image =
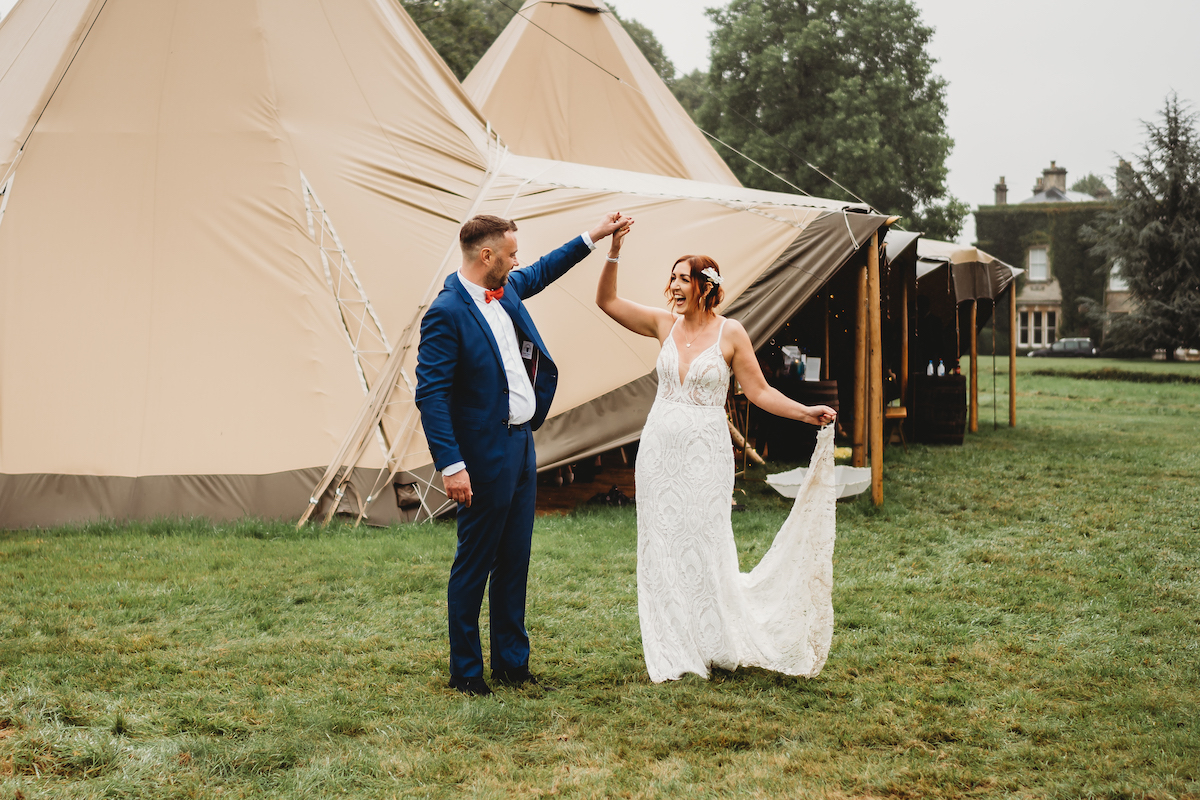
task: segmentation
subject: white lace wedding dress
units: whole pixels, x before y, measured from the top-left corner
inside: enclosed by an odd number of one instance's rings
[[[646,422],[636,461],[636,500],[638,527],[637,583],[640,624],[647,668],[652,682],[677,679],[690,672],[708,678],[710,667],[756,666],[791,675],[817,676],[829,653],[833,627],[831,592],[836,500],[833,479],[833,425],[820,431],[808,474],[791,512],[767,553],[750,573],[740,573],[731,523],[734,459],[724,406],[731,373],[717,343],[695,356],[684,379],[680,380],[680,361],[672,330],[657,358],[658,392]]]

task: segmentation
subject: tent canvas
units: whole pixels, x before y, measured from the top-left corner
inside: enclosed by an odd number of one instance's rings
[[[639,191],[655,191],[672,177],[712,174],[731,187],[739,186],[731,172],[616,19],[601,2],[574,3],[551,0],[529,0],[465,80],[464,87],[514,151],[586,162],[597,169],[564,164],[560,169],[601,181],[602,167],[631,169],[651,173],[634,181]],[[796,238],[784,253],[771,256],[752,290],[739,298],[729,291],[724,313],[742,321],[759,347],[804,305],[880,226],[882,218],[859,218],[852,224],[829,217]],[[582,408],[549,420],[538,442],[540,456],[548,467],[637,439],[656,390],[656,377],[651,372]],[[830,205],[830,201],[738,188],[716,191],[714,197],[769,197],[780,204]],[[640,220],[623,259],[623,282],[649,227]],[[698,230],[685,251],[711,254],[727,269],[719,243],[706,249]],[[844,226],[848,235],[831,248],[833,228]],[[579,447],[606,425],[613,433]],[[642,349],[656,355],[657,343],[645,342]],[[559,170],[552,170],[543,177],[551,181]],[[665,267],[658,278],[665,284]]]
[[[406,518],[436,510],[436,498],[416,507],[412,491],[436,484],[411,398],[417,328],[424,305],[458,263],[456,233],[463,219],[484,211],[517,219],[524,258],[550,250],[617,207],[637,216],[644,235],[630,251],[621,289],[642,302],[658,302],[670,263],[687,248],[706,248],[725,265],[732,301],[763,307],[786,300],[764,290],[772,270],[814,275],[859,245],[883,220],[846,204],[663,178],[511,156],[405,13],[390,0],[21,0],[0,27],[0,203],[0,527],[53,525],[101,518],[299,516],[323,475],[332,471],[339,503],[368,507],[372,521]],[[548,347],[561,366],[560,392],[538,442],[543,462],[613,445],[630,422],[629,397],[652,370],[654,344],[619,329],[592,304],[599,259],[594,257],[530,302]],[[583,441],[563,418],[574,412],[603,419]]]
[[[462,83],[466,91],[515,154],[525,155],[737,186],[739,182],[603,1],[565,2],[558,0],[528,0]]]

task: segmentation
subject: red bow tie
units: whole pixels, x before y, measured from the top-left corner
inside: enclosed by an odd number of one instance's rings
[[[493,299],[500,300],[504,294],[504,288],[503,286],[494,290],[485,290],[485,303],[490,303]]]

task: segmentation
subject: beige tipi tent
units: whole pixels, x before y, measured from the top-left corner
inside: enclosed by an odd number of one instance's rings
[[[707,179],[736,183],[736,179],[615,17],[600,0],[528,0],[462,84],[502,137],[516,152],[567,159],[605,167],[633,169],[664,176],[707,175]],[[812,231],[794,241],[787,258],[804,254],[809,272],[800,280],[773,266],[767,270],[759,290],[726,305],[724,312],[745,322],[761,345],[825,285],[850,256],[853,250],[814,252]],[[555,440],[565,442],[568,434],[592,430],[585,414],[563,417],[572,424]],[[647,407],[656,386],[652,375],[638,383],[640,401]],[[824,201],[774,194],[774,202],[822,205]],[[764,307],[762,298],[774,298],[780,302]],[[850,237],[857,244],[866,245],[870,238]]]
[[[98,517],[295,515],[354,417],[382,344],[342,319],[357,314],[397,333],[411,318],[405,303],[364,304],[340,258],[340,241],[377,297],[397,298],[413,292],[411,276],[393,267],[408,260],[436,270],[487,166],[486,128],[418,31],[390,2],[243,2],[239,0],[21,0],[0,25],[0,185],[5,189],[0,245],[0,525],[52,524]],[[339,281],[347,300],[340,309],[329,284]],[[378,447],[362,466],[383,466]]]
[[[601,0],[528,0],[463,82],[464,88],[514,153],[731,185],[741,185],[626,32]]]
[[[391,0],[23,0],[0,25],[0,525],[7,528],[97,519],[175,515],[295,517],[334,490],[339,503],[383,521],[437,510],[427,493],[433,473],[410,395],[421,311],[457,264],[456,229],[472,213],[498,213],[518,219],[523,255],[544,253],[618,208],[639,218],[621,279],[625,293],[655,303],[674,257],[691,250],[711,252],[723,263],[734,302],[765,307],[787,301],[787,293],[769,292],[771,274],[818,272],[868,238],[883,220],[841,204],[510,155],[409,19]],[[630,398],[653,367],[653,343],[619,330],[591,304],[599,259],[593,257],[530,303],[562,374],[552,421],[538,434],[543,462],[604,449],[639,426]],[[580,417],[593,421],[585,437],[573,427]]]

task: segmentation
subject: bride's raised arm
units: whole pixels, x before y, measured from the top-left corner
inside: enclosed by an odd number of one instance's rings
[[[747,398],[756,406],[774,415],[797,420],[816,425],[828,424],[836,418],[836,412],[826,405],[806,406],[787,397],[767,383],[757,359],[750,338],[741,323],[735,320],[729,320],[726,326],[726,334],[734,349],[731,367]]]
[[[646,306],[620,297],[617,293],[617,276],[620,253],[623,240],[630,230],[631,224],[614,233],[611,238],[609,253],[601,273],[597,289],[596,300],[597,306],[614,320],[629,330],[641,335],[663,339],[664,330],[668,331],[673,320],[669,311]]]

